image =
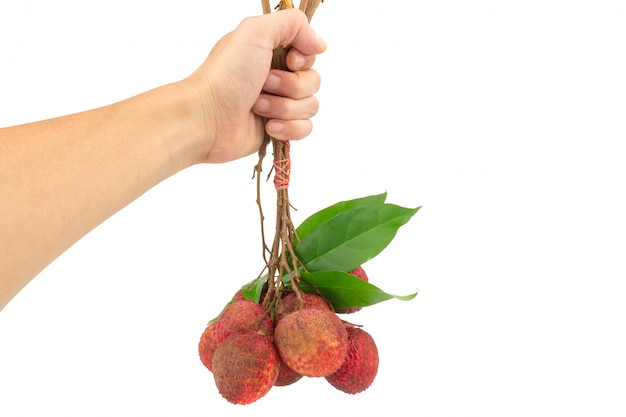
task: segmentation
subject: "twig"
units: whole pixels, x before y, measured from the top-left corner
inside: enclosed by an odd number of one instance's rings
[[[264,14],[272,13],[271,12],[270,0],[262,0],[262,9]]]
[[[266,134],[262,145],[258,153],[259,159],[254,171],[257,178],[257,202],[261,219],[261,230],[263,249],[263,258],[266,265],[268,289],[261,303],[268,313],[273,309],[281,293],[283,280],[289,279],[291,289],[296,293],[298,300],[302,301],[299,286],[301,276],[300,271],[306,269],[297,257],[294,248],[294,238],[298,239],[291,217],[290,211],[291,207],[288,192],[290,168],[290,148],[288,142],[274,138]],[[276,225],[275,233],[271,248],[267,246],[264,227],[264,216],[261,203],[260,176],[263,161],[266,154],[266,149],[269,143],[272,143],[274,166],[275,186],[277,194],[276,199]],[[279,46],[274,50],[271,68],[288,71],[286,64],[286,57],[290,47]],[[300,4],[300,10],[304,11],[310,21],[316,9],[323,0],[302,0]],[[282,10],[294,7],[292,0],[281,0],[276,9]],[[262,0],[264,14],[271,12],[269,0]]]
[[[261,199],[261,179],[262,163],[266,153],[267,146],[270,141],[269,135],[265,134],[264,140],[258,152],[259,158],[257,165],[255,167],[253,175],[253,180],[256,175],[256,203],[258,207],[259,211],[260,219],[261,237],[262,243],[262,256],[266,264],[268,263],[267,255],[270,251],[266,244],[264,223],[265,217],[262,206]]]
[[[305,12],[306,15],[309,21],[310,22],[319,4],[323,2],[323,0],[302,0],[299,7],[301,11]]]

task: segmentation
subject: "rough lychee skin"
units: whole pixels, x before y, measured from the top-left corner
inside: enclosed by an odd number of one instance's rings
[[[285,386],[290,385],[300,380],[304,376],[297,372],[287,366],[282,359],[279,359],[280,365],[280,369],[279,374],[276,381],[274,385],[277,386]]]
[[[274,337],[275,344],[281,358],[291,369],[305,376],[312,377],[319,377],[328,375],[334,372],[343,364],[348,347],[347,338],[347,331],[343,323],[332,311],[310,308],[306,308],[288,314],[279,320],[275,328]]]
[[[368,277],[362,266],[359,266],[355,268],[348,272],[349,273],[357,277],[366,282],[368,282]]]
[[[362,266],[359,266],[347,272],[366,282],[369,282],[368,277]],[[336,310],[336,313],[343,314],[349,314],[354,313],[361,310],[361,307],[357,307],[353,308],[350,308],[346,309]]]
[[[241,301],[248,300],[244,297],[242,289],[239,289],[233,296],[232,301]]]
[[[273,386],[278,376],[280,368],[278,355],[273,344],[264,337],[256,333],[247,333],[243,334],[233,334],[220,343],[214,353],[212,364],[215,383],[220,394],[230,403],[243,405],[253,403],[268,393]]]
[[[198,346],[199,355],[202,363],[210,371],[212,371],[212,361],[213,355],[217,347],[217,341],[215,337],[215,330],[217,323],[213,322],[206,327],[201,336]]]
[[[232,302],[223,310],[216,322],[215,336],[218,344],[232,334],[245,333],[257,333],[267,338],[271,341],[273,332],[273,325],[272,321],[260,304],[247,300]]]
[[[325,377],[328,382],[337,389],[350,394],[357,394],[367,389],[373,382],[377,373],[379,360],[378,351],[375,343],[370,334],[359,328],[347,327],[349,348],[344,362],[340,368],[332,374]]]
[[[330,307],[324,298],[316,294],[302,292],[301,297],[304,304],[300,305],[296,293],[292,293],[286,294],[279,302],[275,310],[275,322],[277,322],[286,315],[302,308],[316,308],[326,310],[330,310]]]

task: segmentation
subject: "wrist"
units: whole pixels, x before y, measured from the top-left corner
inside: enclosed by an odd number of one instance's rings
[[[157,100],[164,106],[159,106],[161,111],[155,114],[155,124],[160,127],[159,136],[163,137],[164,144],[170,157],[173,173],[205,161],[214,139],[207,129],[201,92],[196,88],[194,84],[186,80],[182,80],[171,84],[165,85],[154,90],[155,96],[152,100]]]

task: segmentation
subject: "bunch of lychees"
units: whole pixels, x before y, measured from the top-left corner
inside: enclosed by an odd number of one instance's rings
[[[338,315],[353,313],[361,308],[392,298],[410,301],[416,294],[397,296],[386,293],[370,283],[362,265],[382,251],[394,237],[399,227],[405,224],[418,210],[385,203],[386,193],[340,202],[313,214],[296,229],[292,223],[288,191],[291,166],[289,142],[272,138],[267,133],[259,151],[259,161],[255,168],[257,183],[257,203],[260,211],[264,267],[258,277],[238,291],[219,316],[205,327],[198,346],[201,361],[213,374],[218,391],[227,401],[237,404],[250,404],[267,394],[272,387],[290,385],[305,377],[323,377],[335,388],[350,394],[360,393],[370,387],[378,371],[378,350],[373,338],[362,328],[342,320]],[[260,202],[260,176],[267,147],[271,144],[273,151],[273,169],[276,192],[276,233],[271,245],[266,244],[263,208]],[[272,68],[288,72],[286,57],[291,47],[287,45],[274,49]],[[324,0],[301,0],[300,8],[310,20],[317,7]],[[277,10],[294,8],[292,0],[280,0]],[[268,0],[262,0],[264,14],[272,11]]]
[[[239,290],[218,317],[208,325],[201,336],[198,348],[201,361],[213,374],[217,389],[226,400],[235,404],[251,404],[267,394],[272,387],[290,385],[305,377],[323,377],[335,388],[350,394],[362,392],[372,384],[377,373],[379,360],[377,347],[372,337],[365,331],[340,319],[338,315],[354,312],[358,309],[334,311],[332,305],[319,294],[287,292],[279,299],[272,319],[262,306],[256,302],[245,299]],[[369,280],[361,266],[349,272],[365,281]]]

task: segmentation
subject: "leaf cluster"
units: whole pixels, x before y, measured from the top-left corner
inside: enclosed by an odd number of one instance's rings
[[[385,202],[388,194],[384,193],[336,203],[317,212],[307,218],[296,230],[294,245],[295,254],[303,265],[299,287],[304,291],[321,293],[337,309],[343,309],[368,306],[393,298],[406,301],[414,298],[418,293],[401,296],[389,294],[372,284],[359,279],[348,272],[372,259],[383,251],[395,237],[399,228],[407,223],[421,207],[407,208]],[[243,287],[243,294],[247,298],[258,303],[267,277],[263,277]],[[283,279],[286,288],[290,285],[289,279]]]

